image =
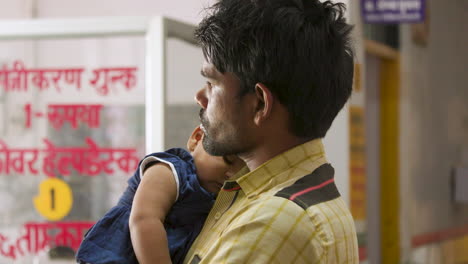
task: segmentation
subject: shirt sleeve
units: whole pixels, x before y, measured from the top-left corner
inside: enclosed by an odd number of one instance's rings
[[[166,160],[153,156],[147,156],[147,157],[143,159],[141,163],[139,168],[140,178],[143,178],[143,174],[145,170],[156,163],[161,162],[167,164],[170,168],[172,172],[172,174],[176,183],[176,190],[177,192],[175,201],[177,201],[179,197],[179,193],[180,185],[178,173],[176,169],[175,168],[174,164]]]

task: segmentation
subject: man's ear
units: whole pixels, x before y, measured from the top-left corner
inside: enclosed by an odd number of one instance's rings
[[[187,143],[187,148],[190,152],[194,151],[196,147],[200,141],[203,137],[203,132],[199,126],[195,128],[190,137]]]
[[[260,124],[267,119],[270,115],[271,114],[273,105],[274,99],[273,95],[270,90],[267,86],[261,83],[257,83],[255,87],[255,92],[257,104],[256,106],[255,113],[254,122],[258,125]]]

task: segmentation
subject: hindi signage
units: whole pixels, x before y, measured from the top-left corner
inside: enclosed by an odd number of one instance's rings
[[[4,259],[11,259],[15,260],[23,256],[31,254],[36,255],[45,250],[51,248],[58,246],[65,246],[71,248],[74,252],[78,249],[84,235],[92,226],[94,222],[87,221],[89,222],[28,222],[24,224],[22,234],[15,238],[0,233],[0,256]]]
[[[418,23],[424,21],[425,11],[425,0],[362,0],[361,3],[362,13],[363,19],[365,23]]]
[[[114,186],[108,187],[104,181],[111,182],[107,177],[124,176],[116,179],[124,184],[137,168],[140,154],[139,150],[145,118],[139,109],[144,107],[144,101],[117,106],[112,99],[121,98],[127,103],[131,91],[137,89],[138,67],[133,66],[101,67],[28,67],[21,59],[0,64],[0,95],[8,94],[9,104],[0,101],[0,105],[11,111],[0,111],[1,119],[24,128],[24,133],[6,133],[0,130],[0,183],[11,181],[7,184],[0,184],[0,195],[4,191],[6,197],[18,197],[15,201],[15,207],[28,209],[8,212],[5,208],[0,208],[0,215],[6,215],[0,222],[0,263],[10,263],[13,259],[28,263],[28,258],[40,256],[47,252],[51,256],[56,248],[65,248],[74,254],[77,250],[86,232],[93,224],[95,219],[103,216],[107,201],[105,195],[122,192]],[[21,189],[28,189],[28,195],[16,194],[15,189],[11,191],[3,186],[15,186],[17,182],[21,182]],[[70,219],[85,219],[94,221],[78,222],[63,222],[66,217]],[[76,91],[84,94],[73,97],[69,96],[68,91]],[[27,212],[31,208],[35,208],[36,212]],[[15,227],[23,222],[21,229]],[[99,178],[92,181],[90,177]],[[46,92],[45,96],[37,96]],[[34,177],[43,179],[37,181]],[[61,100],[66,97],[70,100]]]

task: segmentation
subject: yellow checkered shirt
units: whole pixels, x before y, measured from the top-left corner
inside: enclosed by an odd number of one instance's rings
[[[243,175],[234,181],[227,181],[220,192],[200,234],[186,256],[184,263],[253,263],[257,264],[264,263],[359,263],[357,240],[353,219],[343,199],[339,195],[332,179],[295,193],[290,198],[278,196],[282,191],[291,189],[302,178],[327,163],[321,139],[316,139],[296,147],[275,157],[250,173],[246,167],[237,175]],[[323,196],[333,192],[319,190],[334,189],[337,195],[330,200]],[[320,202],[308,206],[307,199]],[[307,177],[316,182],[314,175]]]

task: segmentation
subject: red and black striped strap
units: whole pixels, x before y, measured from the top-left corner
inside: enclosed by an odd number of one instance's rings
[[[338,198],[340,195],[334,182],[334,168],[328,163],[321,166],[309,174],[301,178],[292,185],[281,190],[275,196],[283,197],[283,198],[291,200],[303,208],[306,209],[311,206]]]

